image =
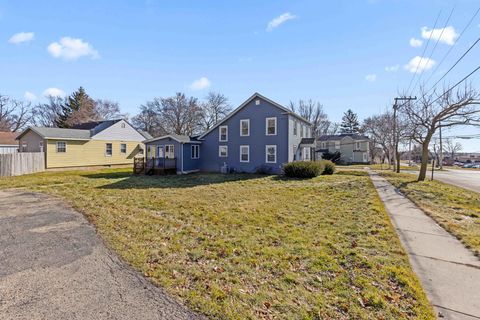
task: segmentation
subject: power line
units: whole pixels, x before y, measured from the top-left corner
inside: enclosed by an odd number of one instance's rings
[[[415,78],[416,74],[418,71],[419,66],[422,61],[423,56],[424,56],[427,49],[429,45],[433,32],[431,32],[426,45],[418,62],[414,74],[413,72],[412,78],[409,85],[407,91],[407,95],[409,91],[410,93],[410,89]],[[440,10],[436,18],[433,29],[435,29],[439,18],[441,14],[442,10]]]
[[[458,82],[453,86],[446,91],[434,100],[431,104],[433,104],[445,95],[451,91],[456,87],[459,85],[471,76],[480,69],[480,65],[476,68],[466,76]]]
[[[432,57],[438,44],[441,39],[448,24],[450,20],[455,9],[455,6],[454,6],[451,11],[443,27],[439,37],[438,37],[432,50],[429,56],[427,61],[424,63],[428,63],[429,59],[430,61]],[[421,76],[422,78],[423,73],[421,73],[418,77],[418,78],[415,84],[412,89],[412,95],[416,87],[420,84]],[[432,32],[431,34],[433,34],[433,29]]]
[[[437,65],[426,81],[425,84],[429,82],[432,77],[440,67],[451,52],[455,46],[451,46],[450,48],[443,57],[441,61]],[[461,39],[466,30],[470,27],[471,24],[474,20],[477,15],[480,11],[480,6],[473,15],[469,21],[463,29],[458,38],[457,37],[457,42]]]
[[[429,93],[432,89],[434,89],[439,82],[443,79],[444,79],[447,74],[466,56],[473,48],[479,41],[480,43],[480,36],[469,48],[452,66],[428,91],[425,93]]]

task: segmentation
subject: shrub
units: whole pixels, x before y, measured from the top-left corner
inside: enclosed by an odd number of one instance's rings
[[[270,166],[265,165],[261,165],[256,168],[256,173],[259,174],[265,174],[267,175],[272,174],[272,167]]]
[[[339,163],[341,159],[341,153],[338,151],[332,153],[328,152],[324,152],[322,155],[322,159],[326,160],[330,160],[334,163]]]
[[[322,174],[325,175],[330,175],[334,173],[335,171],[335,165],[332,161],[328,160],[322,160],[321,162],[323,163],[324,169]]]
[[[297,162],[286,163],[283,167],[284,172],[287,177],[296,178],[313,178],[323,173],[324,167],[323,163],[319,161],[301,161]]]

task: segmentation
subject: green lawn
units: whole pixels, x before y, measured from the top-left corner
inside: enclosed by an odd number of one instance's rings
[[[346,171],[330,176],[322,176],[309,180],[290,180],[274,176],[203,174],[158,177],[134,176],[124,169],[93,172],[50,172],[0,180],[0,188],[24,187],[62,197],[86,215],[95,225],[106,242],[133,266],[193,309],[218,319],[434,319],[434,314],[398,240],[382,204],[365,172]]]
[[[397,188],[447,230],[458,238],[469,248],[474,251],[475,254],[480,255],[480,194],[478,193],[435,180],[433,181],[416,182],[417,177],[410,174],[398,174],[381,172],[381,175],[397,187]]]

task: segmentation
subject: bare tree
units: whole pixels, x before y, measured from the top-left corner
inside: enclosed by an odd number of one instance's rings
[[[167,132],[163,126],[162,127],[162,122],[159,115],[157,112],[158,103],[157,105],[155,102],[148,102],[144,105],[140,105],[140,113],[132,118],[132,123],[136,128],[147,132],[154,137],[164,136]]]
[[[151,102],[154,106],[155,110],[159,117],[159,120],[167,133],[179,134],[180,135],[191,135],[198,133],[201,114],[201,110],[197,98],[191,97],[187,97],[182,93],[176,93],[176,96],[165,98],[156,98]]]
[[[421,94],[417,103],[408,103],[398,110],[406,116],[408,122],[410,137],[422,145],[422,158],[418,181],[424,181],[426,176],[429,152],[429,146],[433,136],[440,127],[447,128],[462,125],[480,125],[479,93],[473,89],[468,84],[463,87],[455,90],[449,89],[444,89],[439,95],[435,90],[430,94],[421,88]]]
[[[231,105],[230,105],[227,97],[220,93],[209,92],[204,101],[201,105],[202,110],[201,117],[201,121],[200,125],[203,131],[207,131],[214,125],[225,117],[231,110]]]
[[[451,159],[454,159],[456,154],[457,153],[463,149],[462,144],[458,142],[454,143],[453,139],[445,139],[445,140],[443,143],[443,148],[444,152],[448,153],[451,157]]]
[[[337,132],[338,128],[338,124],[333,123],[328,119],[328,115],[324,112],[322,104],[311,99],[307,100],[301,100],[296,103],[290,100],[289,107],[293,112],[298,113],[302,117],[312,123],[312,136],[317,138],[321,136],[321,135],[330,134],[332,130]]]
[[[95,101],[95,112],[97,116],[97,120],[104,120],[123,119],[127,118],[127,115],[121,113],[119,104],[116,102],[110,100],[104,99],[99,99]]]
[[[26,102],[10,98],[9,96],[0,95],[0,131],[9,131],[16,132],[20,130],[24,129],[31,119],[31,104]]]
[[[60,97],[56,97],[50,96],[47,103],[42,103],[38,104],[33,107],[32,116],[33,114],[32,120],[33,124],[37,126],[52,127],[57,127],[60,121],[60,117],[63,111],[64,99]]]
[[[390,112],[386,112],[379,115],[372,116],[364,120],[362,127],[362,131],[366,133],[371,138],[373,147],[379,146],[382,149],[390,167],[393,159],[393,152],[394,148],[393,141],[393,117]]]

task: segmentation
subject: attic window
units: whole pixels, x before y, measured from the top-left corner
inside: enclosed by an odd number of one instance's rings
[[[255,105],[260,105],[260,99],[256,99],[258,100],[255,100]]]
[[[125,128],[125,123],[121,123],[121,128]]]

